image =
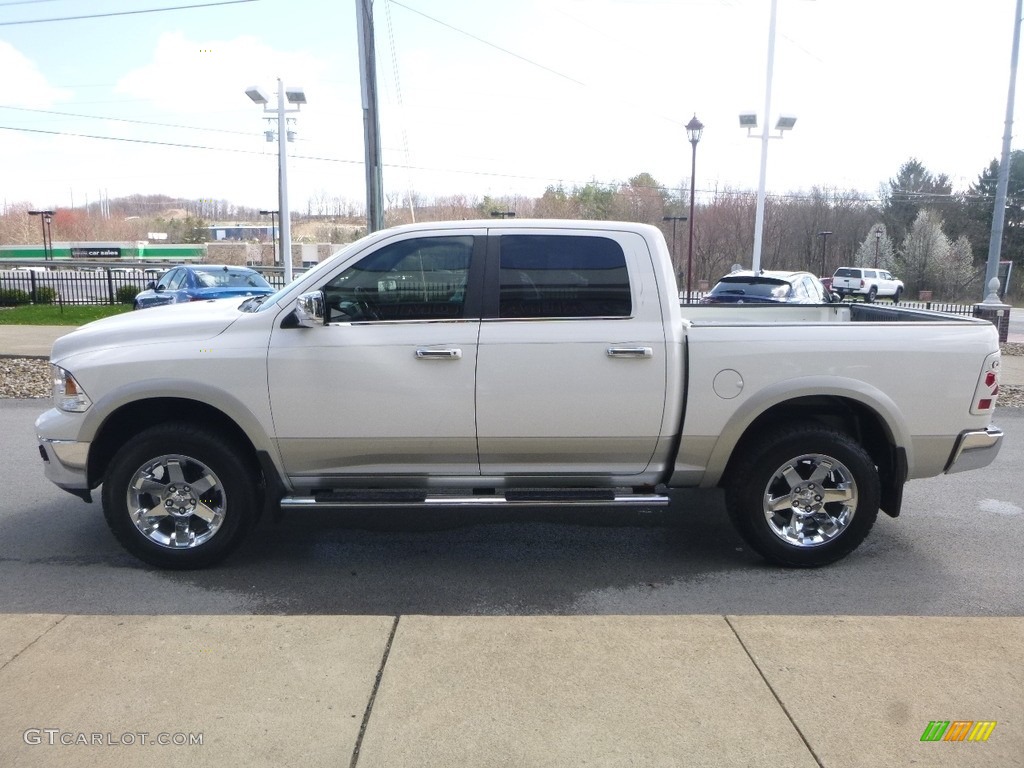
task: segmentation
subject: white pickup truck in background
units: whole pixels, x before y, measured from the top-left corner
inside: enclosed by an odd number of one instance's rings
[[[118,540],[137,557],[161,567],[190,568],[216,563],[239,543],[262,511],[322,506],[667,504],[671,488],[722,487],[731,519],[750,546],[772,562],[792,566],[818,566],[846,556],[867,536],[879,510],[897,516],[906,480],[986,466],[997,454],[1003,434],[990,424],[998,390],[999,348],[995,326],[985,321],[867,304],[681,306],[669,252],[659,230],[642,224],[569,221],[488,221],[421,224],[381,231],[352,244],[270,297],[173,305],[96,321],[58,340],[52,349],[55,406],[40,416],[35,426],[48,479],[86,501],[100,484],[105,517]]]
[[[853,267],[840,267],[835,271],[831,284],[831,290],[842,298],[849,296],[862,296],[866,302],[873,302],[877,298],[891,298],[894,303],[898,303],[904,291],[904,285],[902,281],[893,277],[887,270]]]

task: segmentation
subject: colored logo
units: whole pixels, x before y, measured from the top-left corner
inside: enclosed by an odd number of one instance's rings
[[[921,736],[919,741],[926,742],[947,741],[964,742],[962,741],[981,742],[988,740],[997,723],[996,721],[930,721]]]

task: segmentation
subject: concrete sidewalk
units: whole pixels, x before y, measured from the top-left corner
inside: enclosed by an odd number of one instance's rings
[[[75,328],[66,326],[8,326],[0,325],[0,357],[33,357],[48,358],[53,342],[59,337],[71,332]],[[1024,386],[1024,356],[1004,355],[1002,359],[1001,384]],[[1024,343],[1024,335],[1013,334],[1009,341]]]
[[[2,615],[0,625],[0,766],[226,766],[349,765],[364,768],[403,766],[783,766],[1020,766],[1024,757],[1024,618],[815,617],[793,616],[469,617],[401,616],[94,616]],[[987,742],[920,741],[931,721],[995,721]]]

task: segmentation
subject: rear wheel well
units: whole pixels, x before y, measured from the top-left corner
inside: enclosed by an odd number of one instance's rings
[[[122,445],[143,430],[162,423],[193,423],[216,432],[232,442],[255,467],[260,466],[256,460],[256,449],[242,429],[225,413],[203,402],[184,398],[152,398],[127,404],[108,416],[93,441],[89,452],[88,479],[90,488],[94,488],[102,482],[112,457]]]
[[[758,441],[767,431],[787,428],[799,423],[811,423],[829,427],[848,435],[866,450],[877,467],[882,485],[883,511],[892,516],[898,516],[902,487],[906,479],[906,460],[902,450],[895,445],[892,436],[881,417],[874,411],[862,403],[846,398],[830,396],[810,396],[779,403],[758,416],[747,428],[735,447],[719,485],[727,484],[731,474],[750,445]]]

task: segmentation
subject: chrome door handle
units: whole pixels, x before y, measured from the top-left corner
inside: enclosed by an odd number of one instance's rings
[[[653,357],[653,349],[650,347],[609,347],[607,351],[608,356],[615,358],[649,358]]]
[[[454,360],[461,359],[462,355],[462,350],[457,348],[441,349],[418,348],[415,353],[416,359],[437,360]]]

